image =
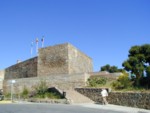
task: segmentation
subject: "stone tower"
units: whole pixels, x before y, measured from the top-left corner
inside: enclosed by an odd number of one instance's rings
[[[92,59],[83,53],[81,52],[73,46],[71,44],[67,43],[66,44],[62,44],[48,47],[39,49],[38,64],[38,76],[50,76],[56,74],[74,74],[81,73],[92,72],[93,70]]]
[[[90,76],[88,73],[93,71],[92,59],[86,55],[70,44],[68,43],[64,43],[66,44],[60,44],[58,45],[41,48],[39,50],[38,56],[19,63],[18,63],[7,68],[3,71],[1,71],[0,75],[4,77],[4,81],[0,82],[1,87],[3,87],[4,92],[9,92],[10,90],[10,83],[11,79],[16,81],[15,86],[15,91],[18,92],[22,90],[25,85],[29,90],[33,86],[37,84],[42,80],[46,80],[47,83],[49,87],[54,86],[61,89],[68,89],[76,87],[81,87],[86,85],[86,81],[89,77]]]

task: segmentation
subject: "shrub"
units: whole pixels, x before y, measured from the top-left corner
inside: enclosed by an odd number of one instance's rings
[[[119,89],[117,90],[124,89],[131,88],[133,83],[128,77],[128,74],[124,73],[124,74],[118,77],[118,79],[111,84],[114,89]]]
[[[102,86],[106,84],[107,80],[106,78],[98,77],[92,77],[90,78],[89,78],[87,82],[88,86],[93,87],[97,87]]]
[[[28,98],[29,91],[28,90],[24,85],[24,88],[21,94],[21,97],[25,98],[23,99]]]
[[[11,98],[11,93],[7,93],[3,95],[5,95],[5,98],[8,98],[6,99]]]
[[[57,99],[55,98],[60,99],[62,98],[61,95],[56,94],[58,93],[52,92],[54,93],[50,92],[46,92],[48,93],[45,93],[45,97],[52,99]]]
[[[48,87],[46,83],[46,81],[42,81],[42,79],[38,85],[34,87],[35,91],[31,94],[30,93],[31,97],[42,98],[47,98],[54,99],[58,99],[62,98],[62,96],[55,92],[52,92],[48,91]]]
[[[45,94],[47,91],[48,87],[46,83],[46,81],[42,81],[42,79],[39,84],[36,86],[35,87],[36,96],[40,98],[45,98]]]

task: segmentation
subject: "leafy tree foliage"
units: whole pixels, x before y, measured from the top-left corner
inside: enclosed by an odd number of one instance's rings
[[[126,89],[131,88],[133,83],[132,82],[129,78],[127,73],[124,72],[123,75],[119,76],[118,79],[111,84],[113,88],[118,90],[122,89]]]
[[[136,78],[134,78],[134,85],[140,87],[138,86],[142,86],[145,87],[150,88],[150,44],[147,44],[139,46],[134,46],[130,48],[129,52],[128,59],[122,63],[122,65],[126,71],[133,73],[136,75]],[[145,78],[144,72],[146,72],[146,76]]]
[[[107,71],[111,73],[118,72],[122,72],[123,70],[122,69],[118,69],[118,67],[116,66],[110,66],[109,64],[105,64],[107,65],[101,67],[100,71]]]

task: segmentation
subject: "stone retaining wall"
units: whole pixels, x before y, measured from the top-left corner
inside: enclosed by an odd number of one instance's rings
[[[150,109],[150,92],[110,92],[108,97],[107,99],[110,104],[120,105],[124,106],[135,107],[139,108]],[[101,91],[101,89],[99,88],[76,88],[76,92],[77,91],[82,94],[88,97],[94,101],[100,103],[102,102]]]
[[[63,90],[74,89],[76,87],[83,87],[87,84],[84,82],[88,79],[89,75],[85,73],[81,73],[83,74],[61,74],[52,76],[38,77],[25,78],[21,79],[22,78],[18,79],[13,79],[16,81],[15,84],[13,84],[14,93],[21,93],[24,88],[25,87],[30,90],[34,90],[34,87],[38,85],[41,81],[45,81],[49,87],[55,87],[63,91]],[[11,86],[11,80],[4,80],[3,85],[4,93],[10,93],[11,89],[10,90]]]

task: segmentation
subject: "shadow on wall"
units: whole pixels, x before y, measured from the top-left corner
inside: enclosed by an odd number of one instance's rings
[[[55,95],[60,95],[62,97],[60,98],[65,98],[66,94],[66,93],[62,91],[61,93],[58,89],[57,89],[54,87],[50,87],[49,89],[48,87],[48,92],[53,93],[57,94]]]
[[[4,74],[4,79],[6,80],[20,78],[36,77],[37,77],[37,57],[35,57],[30,59],[29,59],[23,62],[18,63],[9,67],[5,69]]]

